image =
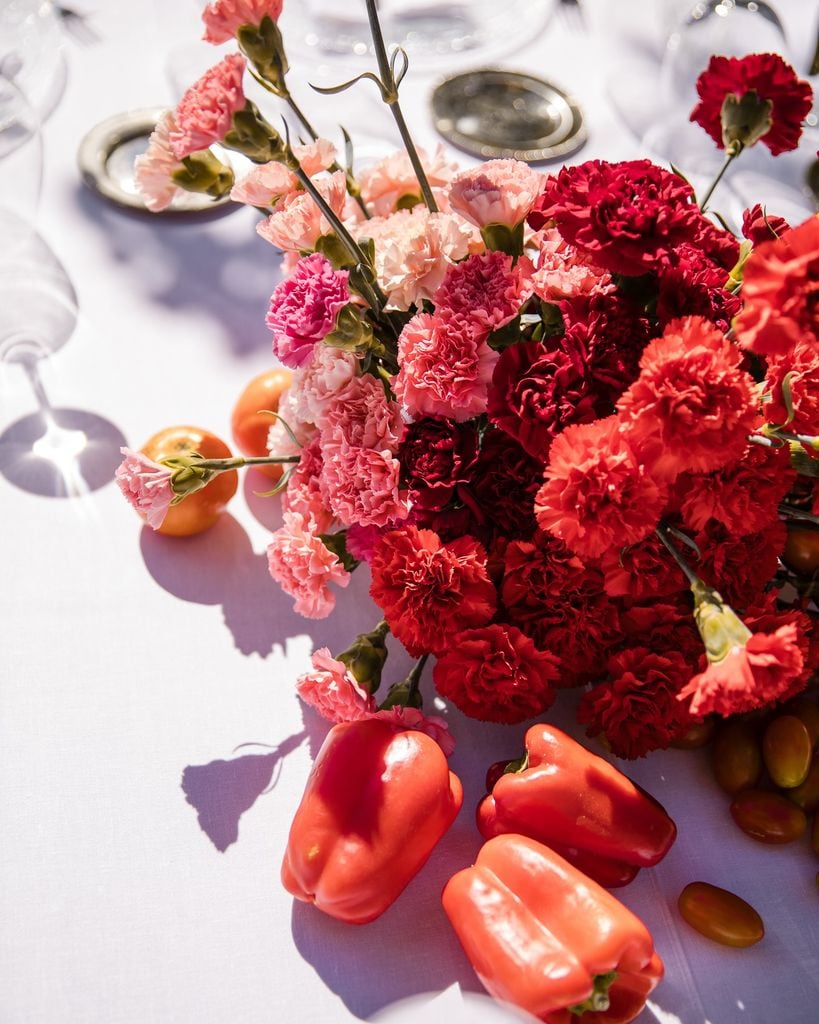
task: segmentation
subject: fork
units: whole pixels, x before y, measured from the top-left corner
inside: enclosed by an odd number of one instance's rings
[[[562,23],[566,30],[572,33],[581,33],[586,31],[586,23],[581,4],[581,0],[558,0],[557,13]]]

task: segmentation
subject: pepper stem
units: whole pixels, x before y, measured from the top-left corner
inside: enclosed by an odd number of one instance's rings
[[[610,998],[609,991],[617,977],[617,972],[613,971],[593,977],[593,989],[588,998],[581,1003],[567,1008],[568,1012],[576,1016],[580,1016],[588,1011],[595,1012],[608,1010],[610,1006]]]

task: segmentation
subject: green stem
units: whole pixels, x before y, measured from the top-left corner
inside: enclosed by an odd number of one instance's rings
[[[281,464],[297,463],[301,460],[299,455],[291,456],[271,456],[249,457],[238,456],[224,459],[218,459],[200,460],[195,463],[195,467],[220,472],[247,466]]]
[[[705,214],[709,200],[732,162],[742,151],[743,147],[741,143],[735,142],[726,152],[726,157],[721,168],[700,203],[701,212]]]
[[[804,521],[819,525],[819,516],[786,503],[779,504],[779,512],[787,519]]]
[[[682,556],[670,539],[668,535],[668,528],[660,524],[655,531],[660,540],[672,556],[686,577],[690,584],[699,583],[699,579]]]
[[[430,212],[435,213],[438,209],[424,169],[410,134],[399,105],[398,88],[390,65],[378,16],[376,0],[366,0],[368,17],[383,90],[382,95],[391,110],[420,187],[424,202]]]
[[[422,673],[430,654],[424,654],[419,660],[408,675],[407,680],[410,683],[407,700],[407,705],[411,706],[412,699],[418,691]]]

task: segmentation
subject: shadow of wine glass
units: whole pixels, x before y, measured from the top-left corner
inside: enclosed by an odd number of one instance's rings
[[[100,416],[82,409],[50,409],[48,416],[41,410],[15,421],[0,434],[0,474],[13,485],[27,492],[47,497],[64,498],[78,497],[101,488],[114,478],[114,473],[122,458],[119,449],[127,443],[125,437],[116,425]]]

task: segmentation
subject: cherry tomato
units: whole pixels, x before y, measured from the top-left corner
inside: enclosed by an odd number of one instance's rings
[[[801,720],[808,730],[812,744],[815,748],[819,742],[819,704],[816,699],[805,695],[800,695],[788,702],[783,709],[786,714],[793,715]]]
[[[762,758],[758,736],[758,728],[755,722],[745,719],[734,719],[725,722],[718,728],[712,749],[712,766],[716,780],[725,791],[732,795],[757,784],[762,772]]]
[[[671,746],[677,749],[695,749],[706,745],[710,742],[715,730],[715,720],[712,718],[707,718],[702,721],[692,724],[686,732],[676,740],[672,742]]]
[[[268,432],[276,420],[268,414],[277,411],[282,392],[289,388],[292,380],[292,372],[283,368],[273,368],[262,373],[251,380],[240,395],[233,410],[231,420],[231,431],[234,442],[241,453],[246,456],[263,456],[268,454],[267,444]],[[257,468],[273,479],[279,479],[284,471],[281,465],[271,465]]]
[[[678,906],[683,919],[704,936],[724,945],[741,948],[748,947],[757,943],[764,937],[764,925],[761,917],[753,907],[738,896],[726,890],[705,882],[692,882],[685,887],[678,900]]]
[[[766,728],[762,743],[763,760],[770,776],[775,785],[781,788],[793,788],[802,784],[807,777],[812,755],[812,741],[806,725],[796,716],[786,714],[775,717]]]
[[[799,786],[784,791],[784,795],[803,810],[807,814],[815,812],[819,809],[819,753],[815,753],[813,757],[808,773],[804,781]]]
[[[736,795],[730,806],[730,812],[736,823],[744,832],[760,842],[768,844],[781,844],[791,842],[801,837],[805,833],[807,826],[807,819],[803,810],[780,794],[759,790],[745,790]]]
[[[170,507],[158,532],[172,536],[188,536],[202,532],[215,524],[238,488],[238,473],[234,470],[218,474],[205,488],[186,497],[177,505]],[[142,448],[143,453],[155,461],[185,452],[197,452],[205,458],[227,458],[233,455],[226,444],[211,432],[194,426],[184,425],[165,428],[150,438]]]
[[[810,576],[819,570],[819,530],[803,527],[789,528],[786,543],[782,557],[785,563],[796,572],[802,575]]]

